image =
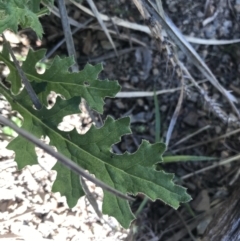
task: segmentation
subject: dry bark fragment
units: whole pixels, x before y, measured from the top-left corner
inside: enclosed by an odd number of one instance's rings
[[[240,239],[240,186],[239,184],[235,189],[231,196],[224,202],[219,211],[213,219],[209,225],[205,233],[204,237],[202,241],[239,241]]]

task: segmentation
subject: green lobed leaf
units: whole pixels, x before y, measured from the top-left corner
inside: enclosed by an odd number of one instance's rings
[[[120,89],[120,87],[116,81],[112,81],[106,80],[102,81],[98,80],[98,76],[102,69],[102,65],[98,64],[94,66],[87,64],[83,70],[76,73],[71,73],[67,70],[72,66],[74,62],[73,58],[65,58],[55,57],[51,66],[46,70],[44,74],[38,74],[35,68],[37,62],[44,57],[46,50],[39,50],[35,52],[30,50],[25,61],[23,63],[22,68],[26,75],[29,81],[34,81],[38,83],[42,82],[46,83],[46,87],[45,91],[39,94],[39,99],[47,106],[47,97],[51,91],[53,91],[62,95],[67,99],[69,99],[75,96],[80,96],[86,100],[90,108],[102,113],[104,103],[103,98],[108,97],[114,97]],[[18,93],[21,87],[21,82],[14,64],[10,61],[8,52],[5,45],[2,52],[0,55],[0,59],[6,63],[10,70],[10,74],[7,79],[12,83],[12,90],[14,94]],[[35,92],[39,92],[36,88]]]
[[[6,80],[10,82],[12,82],[11,85],[11,89],[14,94],[18,94],[22,85],[21,82],[21,78],[20,78],[16,68],[14,64],[10,59],[10,56],[7,48],[6,43],[4,43],[2,53],[0,53],[0,60],[2,60],[8,67],[10,71],[10,73],[7,77]]]
[[[17,96],[12,96],[10,92],[2,86],[0,84],[0,91],[7,99],[11,105],[13,110],[17,110],[21,114],[24,119],[22,127],[23,129],[27,130],[37,137],[45,136],[49,136],[51,139],[50,145],[56,146],[58,150],[62,150],[62,153],[71,158],[68,153],[64,151],[67,147],[61,142],[63,138],[67,138],[65,133],[57,129],[58,124],[61,122],[64,116],[72,114],[79,113],[79,105],[80,97],[74,97],[68,100],[63,100],[59,97],[57,97],[56,103],[53,108],[47,109],[44,107],[39,111],[32,108],[32,105],[25,89]],[[16,152],[15,160],[20,169],[28,165],[37,164],[37,156],[35,152],[35,146],[20,136],[19,136],[10,142],[7,148]],[[79,178],[75,173],[67,172],[68,175],[64,176],[64,169],[62,173],[61,170],[66,168],[57,163],[56,167],[61,168],[57,175],[57,180],[64,180],[64,185],[61,186],[60,191],[62,195],[66,195],[67,197],[71,197],[68,202],[71,207],[76,203],[75,200],[84,195],[84,193],[79,182]],[[60,137],[62,133],[64,137]],[[74,203],[70,200],[74,199]]]
[[[40,0],[20,0],[22,1],[16,0],[0,0],[0,32],[1,34],[4,30],[9,29],[15,32],[16,33],[18,29],[18,25],[19,25],[23,28],[27,28],[28,27],[32,28],[36,33],[39,38],[41,38],[43,33],[43,30],[38,18],[38,14],[39,12],[39,16],[42,12],[46,13],[45,9],[40,9]],[[53,1],[49,1],[50,5]]]
[[[22,68],[42,102],[47,106],[47,96],[52,90],[62,95],[65,100],[58,97],[53,108],[49,109],[44,107],[39,111],[32,108],[32,104],[25,89],[20,92],[21,82],[15,67],[11,61],[5,45],[0,55],[0,59],[7,64],[10,70],[10,74],[7,79],[11,82],[11,89],[13,93],[19,95],[13,96],[10,91],[0,85],[0,90],[8,100],[14,110],[18,111],[24,118],[22,128],[30,132],[37,137],[46,136],[50,137],[50,145],[55,146],[57,150],[109,185],[122,192],[131,194],[144,193],[152,200],[160,199],[174,208],[178,207],[181,202],[188,202],[190,198],[185,189],[172,183],[173,175],[153,169],[155,164],[162,161],[162,155],[165,149],[165,145],[161,143],[151,144],[147,141],[143,141],[138,150],[132,154],[126,152],[122,155],[113,154],[110,147],[121,140],[121,136],[131,133],[129,126],[130,118],[123,118],[116,121],[109,117],[106,120],[103,127],[99,129],[93,126],[85,135],[79,135],[76,130],[68,132],[60,131],[57,127],[64,116],[79,112],[80,96],[87,100],[90,107],[102,113],[104,104],[103,99],[107,96],[112,97],[121,89],[116,81],[98,81],[98,75],[102,69],[101,63],[95,66],[87,64],[83,70],[78,73],[69,73],[68,69],[73,63],[73,58],[55,58],[50,68],[43,74],[38,74],[35,69],[36,63],[44,57],[45,49],[34,52],[30,50],[26,59],[23,63]],[[42,34],[42,28],[37,16],[46,12],[39,8],[40,0],[0,0],[0,33],[6,29],[11,29],[16,32],[19,23],[22,27],[32,27],[40,38]],[[57,178],[53,187],[53,191],[59,191],[66,196],[69,206],[73,207],[79,198],[84,195],[78,176],[57,162],[54,168],[57,172]],[[130,209],[128,202],[104,191],[103,213],[113,216],[118,220],[123,227],[127,228],[134,217]],[[8,149],[15,151],[17,164],[21,168],[26,165],[38,163],[34,145],[18,136],[8,145]]]
[[[14,130],[7,126],[5,126],[2,128],[2,132],[5,134],[10,136],[15,137],[18,135]],[[11,118],[11,122],[12,120],[19,128],[21,125],[21,121],[18,117],[12,116]]]
[[[45,108],[39,111],[33,109],[30,101],[25,90],[24,90],[17,96],[12,97],[10,92],[0,86],[0,90],[9,101],[13,109],[17,111],[23,116],[24,120],[22,127],[38,137],[42,135],[50,137],[50,145],[55,146],[57,150],[109,185],[122,192],[132,194],[143,193],[153,200],[160,199],[174,208],[178,208],[180,202],[186,202],[190,200],[190,196],[186,193],[186,189],[177,185],[172,182],[173,174],[168,174],[162,171],[155,171],[154,164],[162,161],[162,155],[165,149],[165,145],[161,143],[151,144],[147,141],[143,141],[137,152],[131,154],[126,152],[122,155],[118,155],[111,152],[111,146],[120,141],[122,135],[129,134],[130,130],[129,126],[130,118],[123,118],[115,121],[110,116],[105,121],[104,126],[98,129],[93,125],[85,135],[79,135],[75,129],[69,132],[64,132],[57,129],[57,125],[65,115],[67,115],[78,112],[79,97],[74,97],[66,101],[59,98],[53,108],[49,110]],[[69,206],[73,207],[76,203],[79,197],[84,195],[79,181],[79,177],[57,162],[54,168],[57,172],[57,178],[53,187],[53,191],[57,191],[66,196]],[[125,229],[135,217],[131,212],[128,202],[104,191],[103,209],[103,213],[114,216]],[[21,137],[17,137],[9,144],[8,149],[16,151],[16,161],[20,167],[37,162],[34,147],[31,143],[25,142]]]

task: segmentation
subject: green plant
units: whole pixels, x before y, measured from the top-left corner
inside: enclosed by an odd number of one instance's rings
[[[10,70],[7,80],[11,85],[10,89],[6,88],[2,82],[0,86],[0,92],[8,101],[14,110],[23,116],[22,129],[26,130],[38,138],[48,136],[50,140],[50,145],[56,147],[58,151],[111,187],[125,194],[131,194],[135,195],[140,192],[153,200],[159,199],[176,209],[183,202],[188,202],[190,198],[185,189],[173,183],[172,179],[174,175],[155,170],[155,164],[162,162],[162,156],[166,146],[162,143],[151,144],[144,139],[138,150],[134,154],[126,153],[118,156],[111,151],[111,146],[120,141],[121,136],[132,133],[129,126],[131,120],[127,117],[117,120],[107,117],[103,126],[98,129],[93,125],[85,135],[80,135],[75,130],[68,132],[60,131],[57,127],[62,120],[64,116],[79,113],[79,106],[82,97],[86,100],[90,108],[102,114],[105,97],[114,97],[120,89],[117,81],[99,80],[98,76],[103,67],[100,63],[94,66],[87,64],[83,70],[76,73],[71,73],[67,70],[74,64],[73,57],[60,58],[55,57],[50,67],[42,74],[38,74],[35,68],[38,63],[45,55],[45,50],[34,51],[30,50],[21,67],[25,75],[30,82],[32,88],[42,105],[41,109],[37,110],[32,106],[32,102],[25,88],[21,89],[22,85],[16,63],[11,61],[8,45],[4,43],[2,52],[0,54],[0,60],[6,64]],[[42,34],[42,28],[38,18],[39,13],[46,13],[46,9],[40,9],[40,1],[21,1],[21,5],[18,0],[0,0],[1,19],[0,26],[0,34],[6,29],[10,29],[16,32],[19,23],[22,27],[32,27],[40,38]],[[78,176],[59,162],[53,167],[57,172],[57,177],[53,187],[54,192],[58,191],[67,197],[67,201],[70,207],[74,206],[79,198],[84,195]],[[124,228],[128,228],[129,224],[134,218],[127,201],[104,190],[103,213],[114,216]],[[16,153],[15,159],[19,168],[38,163],[33,143],[27,141],[20,135],[9,143],[8,148]],[[47,97],[52,90],[61,95],[64,99],[58,97],[55,104],[51,109],[47,109]],[[14,16],[15,20],[11,22],[7,21]]]
[[[17,134],[14,130],[7,126],[5,126],[2,128],[2,132],[8,136],[15,137],[17,137]],[[12,116],[11,119],[19,128],[21,125],[21,120],[18,118],[14,116]]]

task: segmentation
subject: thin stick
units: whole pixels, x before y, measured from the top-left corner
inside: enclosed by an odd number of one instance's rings
[[[86,182],[83,178],[84,177],[80,176],[80,182],[85,193],[85,195],[89,201],[89,202],[92,206],[94,210],[99,218],[100,219],[104,218],[103,217],[103,215],[99,209],[97,201],[93,194],[91,193]]]
[[[172,148],[184,142],[198,134],[212,127],[209,125],[207,125],[202,128],[193,133],[192,133],[185,137],[180,140],[172,145],[171,148]]]
[[[196,239],[192,233],[192,232],[190,228],[186,222],[185,221],[181,214],[177,211],[175,211],[178,216],[182,222],[187,231],[189,235],[193,241],[196,241]]]
[[[151,15],[153,17],[160,23],[177,46],[190,58],[192,62],[201,72],[211,83],[213,86],[221,92],[223,96],[225,96],[234,111],[239,119],[240,119],[240,114],[234,103],[235,102],[237,102],[236,98],[228,91],[221,85],[212,72],[208,67],[202,60],[195,50],[185,39],[178,29],[167,16],[166,18],[167,22],[161,17],[155,9],[152,4],[149,0],[141,0],[141,1],[144,5]]]
[[[176,150],[171,150],[175,153],[177,153],[177,152],[189,149],[203,145],[216,141],[229,137],[232,135],[236,134],[236,133],[240,132],[240,129],[238,129],[233,131],[232,131],[225,134],[221,136],[208,140],[203,141],[189,146],[182,148],[180,148]]]
[[[171,119],[167,132],[166,139],[165,143],[167,147],[168,147],[171,137],[173,130],[179,115],[181,107],[183,101],[184,93],[184,87],[183,84],[181,90],[177,105],[175,109],[174,113]]]
[[[182,177],[180,178],[183,180],[187,179],[197,174],[203,173],[204,172],[215,168],[219,166],[225,165],[234,161],[240,160],[240,154],[234,156],[223,160],[218,163],[212,165],[201,169],[197,171],[193,172]]]
[[[43,62],[49,58],[66,40],[65,36],[61,41],[56,44],[53,48],[49,50],[45,57],[40,61]],[[87,20],[84,24],[80,26],[75,28],[72,33],[73,34],[74,34],[80,30],[86,27],[93,19],[94,18],[91,18]]]
[[[113,47],[116,54],[118,56],[117,50],[115,45],[108,30],[99,13],[98,10],[95,5],[93,1],[91,0],[87,0],[87,1],[91,8],[94,14],[103,30],[112,46]]]
[[[49,9],[49,11],[59,18],[61,18],[59,11],[60,10],[56,7],[46,3],[43,1],[40,2]],[[77,22],[77,21],[70,17],[68,17],[68,22],[69,20],[70,25],[77,27],[81,27],[83,25]]]
[[[112,21],[117,26],[118,26],[138,31],[151,35],[151,31],[150,30],[147,26],[140,24],[135,23],[119,18],[115,16],[110,18],[110,17],[104,14],[100,13],[100,16],[103,21]],[[238,43],[240,42],[240,39],[225,40],[211,39],[206,39],[200,38],[184,35],[184,36],[188,42],[204,45],[227,45],[231,44]],[[94,13],[92,11],[81,4],[73,0],[69,1],[76,6],[82,11],[87,14],[94,17]],[[43,3],[45,5],[58,17],[56,8],[52,7],[52,8],[49,6]],[[72,20],[70,17],[70,24],[76,26],[79,24]]]
[[[64,0],[58,0],[58,5],[61,18],[62,24],[63,29],[67,47],[68,53],[69,56],[73,56],[75,60],[75,63],[71,68],[73,72],[77,72],[78,71],[78,67],[76,59],[74,43],[73,40],[69,22]]]
[[[161,47],[159,46],[165,46],[163,47],[169,57],[170,61],[178,76],[180,80],[181,86],[181,90],[177,105],[176,107],[170,123],[168,129],[165,143],[167,147],[169,144],[173,130],[177,120],[181,107],[182,101],[183,103],[184,89],[185,85],[184,80],[181,69],[179,67],[178,60],[176,55],[174,52],[174,46],[172,45],[168,45],[166,40],[166,36],[162,34],[162,29],[157,20],[157,18],[155,22],[155,19],[151,18],[152,14],[149,10],[145,5],[143,7],[143,1],[135,0],[133,0],[133,1],[141,14],[147,22],[150,29],[156,41],[157,46],[160,52],[161,52]]]
[[[157,9],[159,13],[162,17],[162,18],[166,18],[164,16],[164,12],[162,4],[162,0],[156,0]]]
[[[79,175],[84,177],[98,186],[118,197],[129,201],[134,201],[134,199],[125,195],[117,190],[116,190],[103,182],[91,176],[90,174],[86,173],[84,169],[80,167],[70,159],[58,152],[56,152],[49,146],[44,143],[28,132],[23,129],[18,127],[13,123],[6,118],[1,116],[0,117],[0,122],[5,125],[10,127],[11,128],[20,135],[46,152],[54,157],[72,171]]]
[[[115,98],[136,98],[149,97],[153,97],[154,95],[154,91],[122,91],[116,94]],[[177,87],[177,88],[168,89],[160,90],[156,91],[155,95],[160,95],[164,94],[173,93],[177,91],[181,90],[181,87]],[[203,83],[204,83],[208,80],[201,80],[203,81],[199,81],[198,84]],[[194,84],[190,84],[185,87],[190,87],[194,86]]]
[[[2,32],[3,39],[7,46],[9,52],[13,60],[15,66],[20,77],[21,78],[24,85],[30,98],[36,109],[38,109],[38,110],[42,108],[42,106],[37,96],[28,80],[25,74],[19,64],[13,52],[9,43],[6,39],[3,33]]]

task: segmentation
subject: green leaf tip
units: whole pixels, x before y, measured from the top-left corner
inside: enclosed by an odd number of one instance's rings
[[[111,165],[107,167],[107,171],[105,174],[105,182],[107,181],[109,185],[111,184],[121,192],[135,195],[142,192],[152,200],[160,199],[165,203],[176,209],[178,208],[181,202],[187,202],[192,198],[186,193],[186,189],[174,184],[172,180],[174,176],[173,174],[168,174],[162,171],[156,171],[153,165],[162,161],[162,155],[165,149],[165,145],[162,143],[151,144],[147,141],[144,140],[137,151],[133,154],[125,153],[122,155],[113,155]],[[130,214],[126,216],[122,214],[125,213],[129,210],[129,206],[127,202],[116,197],[104,191],[103,213],[116,217],[117,219],[124,228],[128,228],[134,217],[130,218]],[[94,174],[99,178],[101,177],[97,174]],[[109,180],[106,180],[108,176]]]
[[[44,9],[40,9],[40,4],[41,0],[29,0],[31,1],[25,0],[20,1],[14,0],[0,0],[0,19],[1,23],[0,28],[0,33],[3,33],[4,30],[9,29],[16,33],[18,29],[18,25],[19,25],[23,28],[27,28],[29,27],[33,29],[36,33],[39,38],[41,38],[43,33],[43,31],[41,23],[39,22],[38,15],[42,15],[42,13],[47,13],[49,12]],[[48,2],[51,4],[54,2],[52,0]]]

